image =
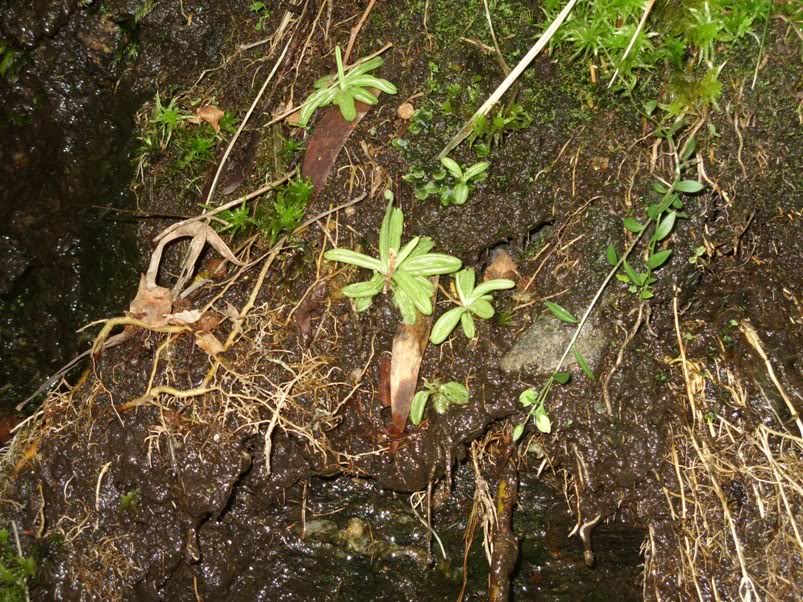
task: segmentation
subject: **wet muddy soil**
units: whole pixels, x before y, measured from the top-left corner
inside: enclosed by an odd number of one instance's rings
[[[793,275],[802,259],[799,102],[788,86],[802,77],[796,43],[783,23],[772,23],[759,86],[751,90],[753,43],[735,49],[723,97],[696,138],[700,162],[682,176],[706,182],[705,190],[690,197],[668,244],[674,259],[655,273],[654,297],[645,303],[617,279],[605,289],[579,344],[595,379],[588,378],[574,361],[568,385],[554,388],[546,404],[553,432],[541,434],[530,424],[518,446],[511,445],[512,428],[526,416],[517,399],[525,388],[542,386],[573,331],[550,316],[544,300],[581,315],[608,272],[607,245],[621,249],[634,239],[621,219],[643,214],[656,178],[672,177],[673,154],[631,102],[590,83],[587,71],[560,53],[537,58],[514,93],[533,121],[492,147],[490,176],[472,191],[466,205],[442,207],[435,198],[418,201],[406,172],[430,168],[441,147],[501,79],[497,60],[477,42],[481,30],[449,28],[448,11],[416,12],[417,3],[380,3],[361,30],[353,56],[364,56],[393,41],[381,73],[400,89],[365,113],[305,211],[311,217],[365,192],[364,200],[309,225],[278,252],[249,230],[225,238],[246,262],[212,277],[214,252],[204,254],[195,292],[173,304],[173,311],[200,310],[198,325],[172,329],[126,326],[124,341],[93,356],[75,385],[54,391],[4,456],[4,513],[22,529],[24,550],[38,558],[31,599],[477,600],[492,597],[499,580],[490,566],[509,565],[511,600],[738,599],[750,586],[770,600],[793,600],[803,560],[795,538],[801,456],[794,424],[803,390],[801,284]],[[428,408],[420,425],[393,430],[382,368],[391,355],[400,317],[387,294],[378,296],[369,310],[358,314],[340,290],[366,274],[321,259],[333,245],[374,253],[386,204],[382,191],[393,190],[405,216],[405,239],[424,234],[479,273],[491,271],[501,251],[514,261],[516,288],[495,294],[496,317],[477,321],[477,339],[467,340],[459,329],[445,345],[426,347],[420,369],[422,380],[464,383],[471,401],[440,414]],[[308,2],[303,10],[276,10],[293,24],[270,42],[233,55],[216,48],[198,70],[224,65],[175,98],[189,112],[194,98],[209,99],[242,118],[286,43],[292,60],[281,68],[234,152],[223,181],[235,176],[242,194],[278,179],[304,159],[290,139],[312,148],[318,120],[307,134],[272,116],[305,96],[320,74],[332,72],[334,44],[345,46],[363,8]],[[195,214],[214,177],[214,160],[177,170],[181,155],[167,147],[134,183],[141,212]],[[170,246],[157,282],[171,287],[187,247]],[[246,15],[233,26],[232,45],[260,40],[253,16]],[[142,247],[175,219],[150,219],[140,229]],[[424,115],[414,128],[396,110],[408,100]],[[505,526],[505,489],[517,490],[511,523]],[[503,43],[511,61],[528,47],[508,36]],[[449,279],[443,276],[436,317],[448,308]],[[510,21],[522,37],[536,32],[531,18]],[[452,155],[464,165],[478,160],[475,150],[463,147]],[[638,246],[633,261],[643,265],[646,249]],[[222,186],[213,204],[230,201]]]

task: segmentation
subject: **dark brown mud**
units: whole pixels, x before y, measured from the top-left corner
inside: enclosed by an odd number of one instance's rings
[[[673,260],[656,273],[655,299],[643,304],[618,281],[606,288],[589,327],[594,381],[573,365],[571,384],[555,389],[547,402],[553,434],[528,429],[516,454],[509,454],[510,428],[525,416],[517,400],[524,388],[541,386],[570,329],[553,328],[542,302],[550,298],[580,316],[607,274],[606,245],[621,249],[633,236],[621,226],[622,217],[642,214],[656,176],[672,172],[669,152],[654,152],[651,124],[633,111],[633,103],[586,83],[586,72],[559,55],[539,58],[522,79],[517,98],[534,116],[531,127],[505,137],[491,155],[492,173],[460,208],[417,201],[403,175],[412,167],[430,164],[442,145],[501,78],[495,60],[470,42],[441,43],[443,13],[432,13],[431,33],[405,3],[379,4],[360,36],[354,56],[364,56],[392,40],[382,74],[400,88],[397,97],[386,97],[362,119],[306,213],[312,216],[366,190],[366,200],[305,230],[274,260],[247,316],[238,315],[258,281],[258,264],[200,290],[187,301],[197,310],[209,303],[221,324],[211,331],[222,342],[239,327],[233,346],[211,359],[188,332],[168,335],[141,329],[90,363],[79,385],[52,395],[6,456],[8,517],[23,527],[25,549],[34,551],[41,567],[30,587],[33,599],[250,599],[435,600],[486,599],[489,586],[482,515],[515,465],[519,485],[511,532],[519,546],[510,582],[512,600],[738,599],[747,575],[777,600],[794,600],[793,582],[802,571],[789,516],[782,508],[771,465],[760,464],[760,441],[794,425],[790,408],[800,407],[802,330],[800,312],[801,213],[799,108],[788,87],[790,73],[800,82],[795,42],[774,22],[758,88],[750,90],[751,60],[734,61],[725,94],[698,141],[708,189],[686,200],[685,214],[672,237]],[[385,187],[393,189],[405,213],[405,237],[423,234],[479,272],[487,268],[495,250],[506,249],[517,263],[518,288],[495,295],[495,305],[508,319],[478,321],[478,338],[469,342],[459,331],[443,347],[428,346],[420,369],[423,379],[466,383],[472,401],[395,434],[380,399],[380,360],[390,353],[399,315],[386,295],[358,315],[339,290],[364,275],[318,259],[331,245],[375,250]],[[297,73],[287,69],[260,110],[271,115],[304,95],[318,76],[332,71],[332,45],[345,45],[358,10],[337,6],[312,29]],[[143,211],[194,213],[215,166],[199,166],[182,181],[167,155],[156,158],[139,190]],[[243,115],[273,60],[255,50],[229,59],[191,92]],[[281,159],[276,142],[302,135],[284,122],[252,132],[231,157],[247,191],[280,177],[299,157]],[[434,113],[424,132],[408,134],[395,109],[419,92],[413,103]],[[800,465],[796,449],[769,438],[766,450],[792,476]],[[184,249],[175,245],[159,280],[171,284]],[[239,234],[231,244],[260,257],[268,248]],[[171,221],[152,219],[143,229],[150,238]],[[258,34],[240,26],[238,42],[252,42]],[[466,164],[476,158],[466,149],[453,156]],[[701,245],[707,252],[693,264],[689,259]],[[465,92],[451,99],[450,83]]]

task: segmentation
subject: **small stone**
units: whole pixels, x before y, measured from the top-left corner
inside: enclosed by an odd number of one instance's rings
[[[408,120],[412,118],[415,112],[414,106],[410,102],[404,103],[398,107],[397,113],[399,118],[403,120]]]
[[[516,341],[508,353],[502,358],[501,368],[508,373],[524,372],[541,375],[554,372],[561,357],[574,334],[575,326],[565,324],[550,316],[539,316],[534,322]],[[609,343],[606,334],[594,322],[587,322],[580,334],[576,346],[589,365],[592,371],[596,371],[603,352]],[[573,353],[569,353],[562,368],[565,369],[577,364]]]

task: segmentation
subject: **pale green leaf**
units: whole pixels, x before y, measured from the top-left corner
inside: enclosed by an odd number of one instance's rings
[[[384,284],[384,279],[381,274],[377,274],[368,281],[353,283],[343,288],[341,292],[344,296],[352,298],[372,297],[381,292]]]
[[[383,92],[394,96],[397,92],[396,86],[387,80],[369,75],[362,75],[352,78],[347,78],[348,90],[353,91],[359,89],[368,87],[377,89]]]
[[[623,224],[625,228],[631,232],[638,234],[644,229],[644,226],[633,218],[629,217],[625,218]]]
[[[673,189],[683,193],[689,194],[696,193],[702,190],[704,187],[702,183],[692,180],[685,180],[677,182],[673,185]]]
[[[454,177],[458,179],[462,179],[463,175],[462,170],[457,162],[448,157],[442,157],[441,162],[444,166]]]
[[[508,279],[494,279],[483,282],[476,287],[470,296],[475,298],[479,298],[493,291],[509,289],[515,287],[515,281]]]
[[[480,318],[485,319],[490,319],[495,313],[492,305],[486,300],[480,298],[473,301],[468,307],[469,310]]]
[[[676,211],[672,211],[664,217],[659,224],[656,229],[654,237],[655,241],[662,241],[671,233],[676,221]]]
[[[570,373],[566,372],[555,372],[551,377],[559,384],[564,385],[568,383],[570,379]]]
[[[460,269],[462,262],[458,259],[449,255],[434,253],[430,253],[423,255],[418,255],[414,257],[408,257],[404,263],[402,269],[407,273],[411,275],[424,276],[429,276],[453,273]]]
[[[415,394],[411,403],[410,410],[410,419],[413,424],[417,425],[421,422],[426,405],[430,396],[430,392],[427,390],[420,391]]]
[[[390,198],[380,230],[379,244],[380,258],[383,263],[387,264],[389,255],[389,249],[393,248],[397,253],[400,248],[403,229],[403,214],[401,210],[393,207],[393,199]]]
[[[535,404],[538,400],[538,396],[536,391],[532,388],[528,388],[519,395],[519,401],[523,406],[527,407]]]
[[[405,245],[398,253],[395,259],[395,265],[397,269],[413,252],[416,248],[420,241],[420,237],[415,237],[409,241]]]
[[[534,418],[535,424],[537,429],[541,432],[547,434],[551,433],[551,421],[546,413],[537,413]]]
[[[476,334],[475,328],[475,324],[470,312],[466,311],[460,317],[462,327],[465,335],[470,339],[475,338]]]
[[[404,323],[410,325],[415,324],[417,317],[417,312],[414,303],[401,287],[393,287],[393,297],[394,303],[399,310]]]
[[[373,301],[373,297],[369,296],[367,297],[363,297],[355,298],[353,301],[356,312],[363,312],[367,310],[371,306]]]
[[[457,205],[463,205],[467,200],[469,193],[469,188],[467,184],[460,182],[455,185],[453,191],[453,203]]]
[[[632,267],[626,260],[623,263],[623,267],[628,277],[632,283],[637,284],[640,282],[640,278],[636,271]]]
[[[573,347],[574,355],[575,359],[583,372],[585,373],[588,378],[593,380],[595,378],[593,372],[585,359],[579,351],[576,346]]]
[[[489,166],[489,162],[479,162],[474,164],[464,171],[463,178],[462,178],[464,182],[468,182],[475,178],[487,170]]]
[[[409,256],[409,258],[417,257],[429,253],[434,247],[434,241],[429,237],[421,237],[418,244]],[[399,262],[397,260],[397,267]]]
[[[520,423],[516,425],[513,431],[512,437],[513,443],[519,440],[523,434],[525,427],[525,423]]]
[[[672,253],[672,249],[665,249],[667,250],[660,251],[652,255],[647,259],[646,264],[650,269],[657,269],[667,261],[670,257]]]
[[[557,304],[552,302],[546,301],[545,303],[549,310],[560,320],[567,323],[572,324],[576,324],[580,321],[572,314],[567,310],[561,306]]]
[[[440,386],[439,392],[446,397],[449,403],[457,405],[464,405],[468,403],[470,396],[469,390],[461,383],[453,381]]]
[[[455,275],[454,279],[457,292],[461,302],[464,306],[468,305],[469,299],[474,290],[476,275],[473,269],[463,269]]]
[[[378,102],[378,98],[363,88],[358,87],[349,88],[350,93],[354,99],[368,105],[376,105]]]
[[[462,314],[466,312],[465,308],[461,307],[456,307],[446,312],[437,320],[432,328],[430,340],[435,346],[445,341],[457,325],[461,318]]]
[[[327,260],[340,262],[358,266],[381,273],[383,270],[383,265],[379,260],[357,252],[346,249],[333,249],[326,252],[324,256]]]
[[[618,257],[615,249],[613,245],[609,244],[606,250],[606,258],[608,262],[611,266],[616,266],[618,262]]]
[[[403,271],[397,271],[392,276],[393,282],[399,286],[407,295],[412,301],[418,310],[425,315],[431,315],[432,311],[432,303],[430,293],[413,277]]]
[[[349,81],[361,75],[374,70],[380,67],[384,64],[384,59],[381,57],[376,57],[357,64],[346,74],[346,79]]]

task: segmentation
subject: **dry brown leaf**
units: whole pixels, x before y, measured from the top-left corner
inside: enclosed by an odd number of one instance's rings
[[[224,351],[225,350],[223,345],[211,332],[200,331],[195,334],[195,341],[197,346],[210,356],[214,356]]]
[[[502,249],[498,249],[494,252],[491,264],[486,269],[483,278],[484,281],[495,279],[510,279],[515,280],[518,275],[517,265],[508,252]]]
[[[172,291],[173,297],[177,298],[194,271],[196,263],[206,243],[210,244],[227,260],[238,266],[244,265],[234,255],[217,233],[206,223],[197,221],[182,225],[160,240],[151,257],[149,267],[145,277],[146,288],[156,288],[156,279],[164,247],[174,240],[186,237],[193,237],[183,266],[181,274]]]
[[[185,324],[187,325],[196,323],[201,317],[201,312],[198,310],[186,310],[178,313],[170,314],[167,316],[169,323],[180,325]]]
[[[336,160],[346,141],[364,116],[372,107],[358,101],[356,105],[357,113],[356,118],[350,122],[345,121],[338,106],[329,107],[325,112],[316,126],[307,146],[302,165],[302,176],[311,179],[316,196],[322,191]],[[371,93],[378,96],[381,92],[372,88],[365,88]]]
[[[428,343],[432,322],[432,316],[425,316],[417,313],[417,320],[414,325],[400,324],[393,340],[390,373],[390,395],[392,418],[392,424],[396,432],[403,433],[417,385],[419,371],[424,352]],[[434,281],[437,292],[437,276]]]
[[[163,326],[168,322],[169,316],[172,309],[172,300],[170,290],[159,286],[148,286],[147,280],[145,275],[141,275],[137,293],[129,308],[130,314],[134,317],[153,326]]]
[[[190,122],[198,124],[198,123],[205,122],[209,124],[217,134],[220,132],[220,128],[219,123],[225,114],[224,111],[213,105],[206,105],[196,109],[196,117],[189,119]]]

